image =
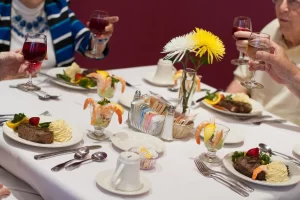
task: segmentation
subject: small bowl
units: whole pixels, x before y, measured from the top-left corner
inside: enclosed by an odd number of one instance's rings
[[[149,153],[150,153],[152,157],[151,158],[147,158],[143,152],[140,150],[144,147],[134,147],[128,150],[131,152],[137,153],[140,157],[140,169],[145,170],[150,170],[154,168],[155,167],[156,159],[158,158],[159,154],[155,150],[151,148],[147,148],[145,147]]]
[[[174,123],[173,126],[173,138],[180,139],[187,137],[190,133],[191,131],[194,127],[194,122],[189,122],[188,124],[184,125],[178,123]]]

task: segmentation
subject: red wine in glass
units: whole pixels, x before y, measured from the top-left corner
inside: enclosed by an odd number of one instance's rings
[[[22,51],[24,58],[25,62],[28,66],[27,70],[29,75],[29,80],[28,82],[23,84],[19,84],[18,87],[20,87],[28,91],[39,90],[40,90],[40,88],[32,83],[32,74],[40,68],[43,60],[45,59],[47,52],[47,39],[46,35],[42,34],[29,34],[29,33],[25,36],[25,40],[24,42]]]
[[[99,10],[95,10],[92,14],[90,20],[89,27],[93,37],[93,45],[92,50],[86,52],[85,55],[88,57],[95,59],[100,59],[104,57],[102,53],[100,52],[98,52],[98,40],[97,36],[100,36],[104,34],[105,32],[105,27],[109,25],[109,21],[107,19],[109,16],[107,12]]]
[[[245,31],[250,32],[252,31],[248,28],[238,27],[233,27],[232,34],[233,38],[236,40],[246,40],[249,38],[243,38],[235,37],[234,33],[238,31]]]
[[[105,31],[105,27],[108,26],[109,22],[105,19],[96,17],[92,17],[90,21],[89,27],[92,33],[98,35],[100,35],[104,33]]]
[[[41,63],[44,59],[46,55],[47,51],[47,46],[45,43],[37,42],[25,42],[23,46],[23,50],[22,50],[24,57],[24,59],[30,63],[28,68],[27,69],[29,72],[30,73],[39,69],[41,65]]]

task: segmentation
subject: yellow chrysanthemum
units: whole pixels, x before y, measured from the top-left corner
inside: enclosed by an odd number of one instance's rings
[[[210,32],[202,29],[196,28],[196,30],[194,30],[193,34],[190,35],[191,39],[194,41],[195,45],[193,49],[196,53],[196,56],[200,55],[198,56],[202,57],[207,51],[208,63],[211,64],[213,63],[214,56],[217,61],[220,61],[223,57],[225,53],[225,48],[222,41],[221,41],[219,37],[216,36]]]

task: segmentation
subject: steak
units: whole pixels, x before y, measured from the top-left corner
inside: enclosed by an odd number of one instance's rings
[[[252,178],[253,171],[262,164],[260,159],[256,157],[244,156],[237,158],[237,159],[233,166],[237,171],[246,176]],[[263,171],[259,173],[256,179],[257,180],[266,180],[265,175],[266,177],[266,173]]]
[[[250,113],[252,110],[252,106],[251,104],[237,101],[222,99],[218,104],[218,105],[223,107],[232,112],[237,113]]]
[[[46,144],[50,144],[53,143],[54,136],[53,133],[48,130],[48,128],[41,128],[37,126],[29,125],[31,124],[25,124],[25,123],[19,125],[16,131],[17,131],[19,137],[26,140],[38,143]]]

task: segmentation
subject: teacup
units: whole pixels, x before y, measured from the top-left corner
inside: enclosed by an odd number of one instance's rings
[[[117,163],[116,168],[111,181],[113,187],[119,190],[126,191],[134,191],[139,190],[142,186],[140,179],[140,159],[139,155],[133,152],[122,152],[119,157]]]
[[[160,59],[158,62],[156,71],[154,76],[152,80],[159,83],[172,83],[172,79],[174,72],[175,74],[176,69],[173,65],[173,64],[170,60],[166,60]]]

